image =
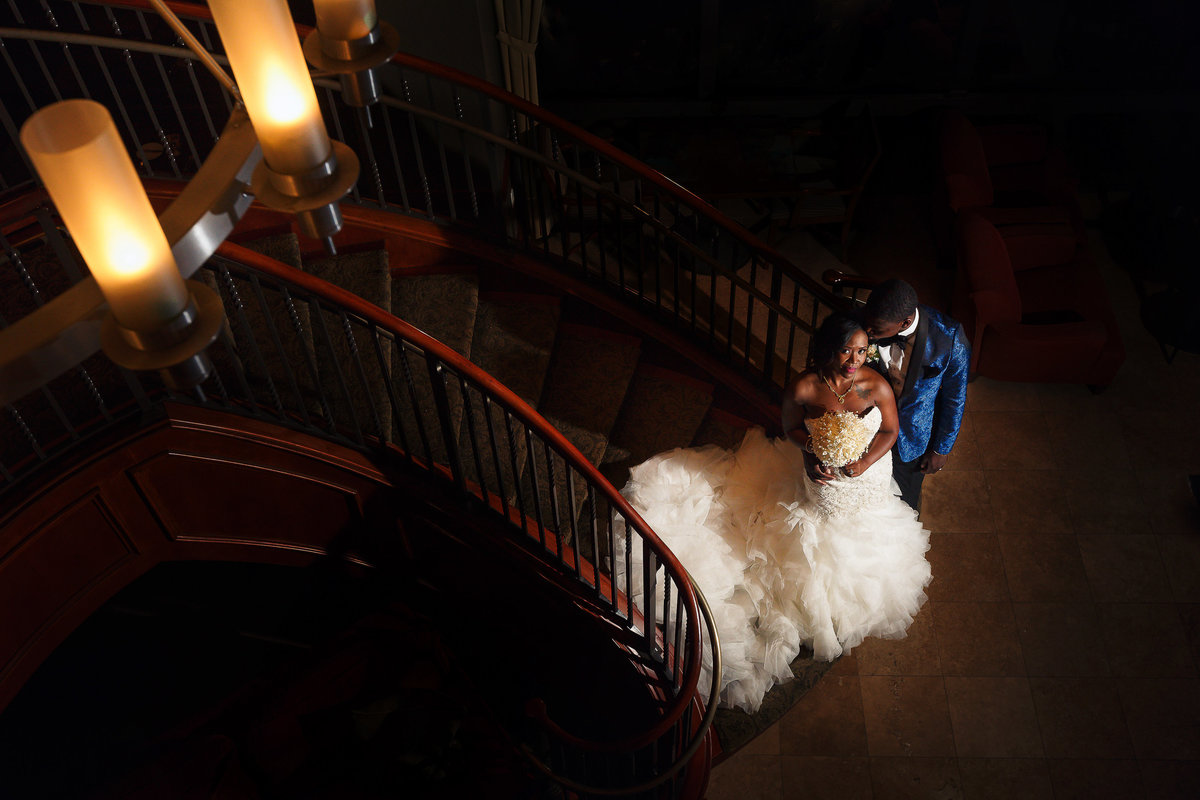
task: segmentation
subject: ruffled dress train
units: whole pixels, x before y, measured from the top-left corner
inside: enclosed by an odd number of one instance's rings
[[[831,661],[869,637],[902,638],[926,599],[924,589],[932,578],[926,557],[930,535],[894,490],[890,452],[857,478],[837,477],[823,487],[807,480],[800,448],[786,439],[769,439],[756,427],[733,452],[714,446],[682,448],[657,455],[634,468],[623,493],[683,564],[710,604],[720,638],[722,659],[722,705],[754,712],[771,686],[792,679],[790,664],[805,647],[819,660]],[[862,419],[878,429],[880,413],[874,408]],[[711,653],[706,651],[705,669],[711,670]]]

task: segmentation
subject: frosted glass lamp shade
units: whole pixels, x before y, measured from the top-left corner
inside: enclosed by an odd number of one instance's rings
[[[321,165],[331,153],[331,144],[320,113],[315,92],[297,33],[285,0],[209,0],[209,5],[253,127],[259,139],[266,164],[273,171],[287,175],[301,175]]]
[[[376,27],[377,18],[374,0],[314,0],[316,26],[322,37],[331,39],[347,41],[365,37]]]
[[[34,113],[21,127],[20,141],[57,208],[69,232],[104,295],[118,324],[137,331],[151,331],[179,316],[188,302],[188,293],[162,229],[107,108],[91,100],[75,99],[55,103]]]

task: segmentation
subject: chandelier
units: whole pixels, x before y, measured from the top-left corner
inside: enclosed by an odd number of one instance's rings
[[[397,51],[399,38],[392,26],[378,20],[373,0],[313,0],[317,28],[300,44],[286,0],[207,0],[233,75],[232,79],[161,0],[149,0],[156,11],[232,95],[237,103],[215,149],[161,219],[156,215],[107,108],[89,99],[66,99],[37,110],[22,124],[20,141],[95,281],[66,302],[46,307],[8,329],[9,343],[20,341],[20,355],[8,358],[0,399],[6,402],[84,357],[87,346],[70,328],[89,314],[98,315],[100,349],[116,364],[132,370],[158,370],[169,388],[187,389],[203,382],[213,370],[205,351],[221,330],[225,314],[218,294],[190,276],[212,255],[255,199],[268,207],[293,214],[301,231],[334,252],[333,237],[343,226],[339,202],[358,179],[359,161],[353,150],[327,135],[312,78],[338,76],[345,102],[365,109],[380,98],[377,70]]]

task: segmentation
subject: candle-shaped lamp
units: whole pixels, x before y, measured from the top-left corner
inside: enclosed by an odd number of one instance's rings
[[[134,331],[152,331],[175,319],[188,304],[188,291],[176,265],[170,246],[107,109],[92,100],[76,99],[58,102],[34,113],[22,126],[19,138],[119,324]]]
[[[104,352],[119,365],[133,370],[160,370],[167,385],[179,389],[200,385],[213,368],[204,351],[218,334],[224,316],[219,296],[200,282],[183,280],[166,237],[107,108],[91,100],[75,99],[57,102],[34,113],[22,126],[20,140],[109,306],[110,314],[103,320],[99,339]]]
[[[252,180],[252,191],[264,205],[294,213],[302,233],[324,241],[327,249],[334,253],[333,236],[343,225],[338,202],[358,178],[358,159],[349,148],[328,138],[298,35],[285,0],[208,0],[213,15],[243,101],[264,157]]]
[[[291,176],[303,175],[325,163],[332,151],[297,34],[285,0],[210,0],[209,5],[247,111],[260,142],[265,162],[272,171]]]
[[[307,61],[320,71],[340,75],[343,100],[350,105],[366,108],[378,101],[381,89],[377,72],[399,49],[399,36],[393,27],[378,19],[374,0],[313,0],[317,27],[304,41],[303,50]],[[371,125],[369,109],[365,114],[366,124]]]

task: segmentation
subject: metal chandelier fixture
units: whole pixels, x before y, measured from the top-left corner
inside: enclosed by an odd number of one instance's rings
[[[302,232],[334,252],[333,237],[343,226],[339,202],[358,179],[359,159],[349,147],[329,138],[318,106],[310,63],[319,77],[339,76],[346,102],[365,108],[379,99],[378,69],[399,49],[396,30],[377,19],[374,0],[313,0],[317,27],[300,45],[286,0],[207,0],[234,78],[201,45],[162,0],[150,0],[155,9],[238,102],[213,152],[161,217],[156,216],[107,108],[93,100],[67,99],[37,110],[21,127],[21,143],[93,276],[11,327],[0,344],[0,402],[7,402],[73,366],[99,347],[118,365],[133,370],[159,370],[168,386],[181,390],[200,384],[213,370],[205,351],[218,335],[225,314],[218,294],[190,278],[228,236],[255,198],[268,207],[293,213]]]

